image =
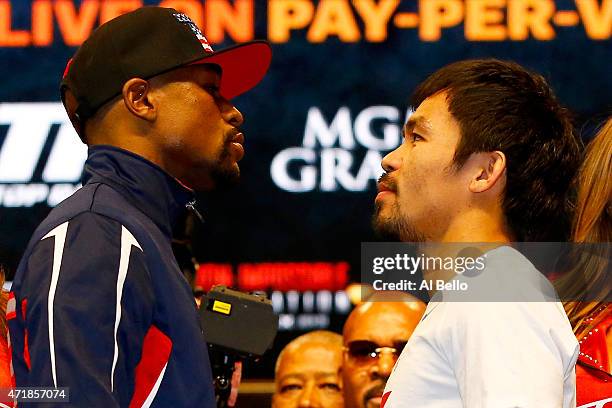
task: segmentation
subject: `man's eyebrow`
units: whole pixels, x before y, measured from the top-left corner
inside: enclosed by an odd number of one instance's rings
[[[315,377],[318,378],[333,376],[337,376],[338,374],[338,372],[329,371],[325,372],[324,371],[320,371],[315,373]]]
[[[422,128],[427,132],[431,132],[433,128],[430,121],[425,118],[426,117],[416,115],[412,115],[406,122],[402,130],[402,137],[406,137],[406,134],[417,126],[417,125]]]
[[[388,341],[384,341],[380,342],[380,341],[369,338],[367,339],[362,339],[356,338],[358,339],[353,339],[348,342],[349,343],[353,342],[360,341],[368,342],[376,344],[379,347],[386,347],[388,346],[383,346],[380,344],[389,344],[389,342]],[[393,338],[391,344],[403,343],[408,341],[409,335],[408,336],[399,338]]]
[[[292,379],[293,378],[303,380],[304,376],[301,374],[295,373],[291,373],[293,374],[288,374],[283,376],[279,379],[279,383],[281,383],[286,380],[288,379]],[[335,376],[339,373],[332,371],[318,371],[313,374],[317,378],[332,376]]]
[[[297,379],[303,380],[304,375],[296,373],[292,373],[290,374],[285,375],[281,377],[280,376],[279,382],[285,381],[285,380],[294,378]]]
[[[407,129],[408,127],[412,128],[418,125],[421,127],[425,128],[427,130],[431,130],[433,126],[432,125],[430,121],[423,116],[412,115],[406,123],[405,126]]]

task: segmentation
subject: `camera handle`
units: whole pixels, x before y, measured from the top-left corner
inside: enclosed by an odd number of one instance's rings
[[[240,360],[234,355],[216,349],[214,353],[209,353],[211,361],[215,391],[216,403],[217,408],[224,408],[228,407],[228,401],[231,392],[232,386],[231,382],[233,373],[235,368],[235,363]]]

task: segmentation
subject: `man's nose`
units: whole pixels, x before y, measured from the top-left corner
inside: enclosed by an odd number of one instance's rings
[[[382,351],[379,355],[376,363],[373,367],[373,371],[372,373],[373,377],[382,379],[386,381],[390,376],[397,359],[396,355],[392,352],[386,351]]]
[[[401,146],[388,153],[383,159],[381,163],[382,167],[385,171],[385,172],[390,173],[400,168],[401,160],[401,155],[399,151]]]
[[[225,121],[235,127],[240,127],[244,122],[244,118],[241,112],[228,100],[224,99],[222,102],[222,115]]]
[[[303,408],[311,407],[314,408],[320,408],[320,403],[318,394],[316,384],[312,383],[308,383],[304,388],[298,403],[298,407]]]

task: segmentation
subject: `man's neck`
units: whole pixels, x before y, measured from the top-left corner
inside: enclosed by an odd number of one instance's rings
[[[479,210],[471,210],[468,214],[453,219],[446,230],[435,239],[432,239],[425,243],[423,248],[426,255],[445,258],[449,257],[453,258],[461,255],[464,250],[469,248],[470,253],[478,252],[485,253],[498,247],[513,241],[512,236],[505,225],[502,216],[493,212],[486,212]],[[452,272],[441,270],[434,270],[424,274],[425,280],[440,280],[447,281],[456,275]],[[433,296],[435,289],[429,295]],[[460,243],[466,243],[465,247]]]
[[[505,224],[503,215],[495,211],[488,212],[480,209],[473,209],[454,218],[440,235],[431,240],[432,242],[449,243],[469,242],[472,243],[507,243],[512,241],[512,235]]]

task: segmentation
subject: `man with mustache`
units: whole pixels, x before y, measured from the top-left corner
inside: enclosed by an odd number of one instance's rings
[[[237,163],[244,155],[243,116],[228,100],[254,87],[264,76],[272,57],[268,43],[253,42],[214,52],[197,26],[185,15],[169,8],[145,7],[119,17],[99,27],[79,49],[68,64],[61,85],[61,96],[68,115],[83,142],[90,146],[80,190],[56,207],[35,231],[17,271],[8,311],[15,378],[17,387],[68,387],[70,405],[85,407],[137,406],[216,407],[204,328],[200,327],[197,311],[189,285],[183,277],[171,250],[173,225],[188,208],[194,209],[194,191],[214,190],[236,182],[241,174]]]
[[[413,97],[414,110],[403,130],[404,142],[384,158],[382,164],[386,174],[380,180],[373,223],[380,233],[393,240],[422,243],[420,247],[448,251],[450,242],[483,250],[485,268],[480,273],[465,277],[465,281],[494,283],[479,293],[492,298],[484,301],[448,291],[435,293],[423,317],[403,351],[387,384],[382,400],[384,408],[413,407],[575,407],[575,364],[578,353],[578,346],[561,304],[544,296],[551,285],[523,255],[512,247],[511,242],[567,241],[570,226],[567,194],[579,164],[580,148],[566,110],[562,108],[544,79],[514,63],[495,60],[474,60],[454,63],[435,72],[417,88]],[[503,297],[505,288],[516,289],[512,298]],[[528,283],[523,286],[512,286],[515,280]]]
[[[293,340],[282,350],[277,359],[275,371],[275,392],[272,399],[272,408],[343,408],[342,383],[340,377],[340,371],[342,363],[342,336],[336,333],[322,330],[318,330],[303,335]]]
[[[404,346],[412,334],[425,309],[425,304],[412,296],[399,292],[377,292],[366,301],[355,308],[348,317],[343,330],[344,354],[342,371],[345,403],[346,408],[369,408],[380,407],[384,388],[393,367]]]

